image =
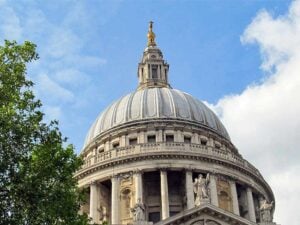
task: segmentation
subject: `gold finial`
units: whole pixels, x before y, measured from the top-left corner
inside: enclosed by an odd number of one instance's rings
[[[147,46],[156,46],[155,39],[155,35],[153,31],[152,32],[153,23],[151,20],[149,23],[149,28],[147,36],[148,40]]]

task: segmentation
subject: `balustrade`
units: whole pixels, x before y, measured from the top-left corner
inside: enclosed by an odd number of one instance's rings
[[[146,143],[122,147],[115,148],[111,150],[99,153],[94,156],[88,157],[85,161],[83,168],[87,168],[93,164],[102,163],[116,158],[133,155],[155,152],[162,152],[166,151],[175,152],[197,153],[209,156],[213,156],[217,158],[224,159],[233,162],[238,165],[242,166],[248,169],[256,174],[260,176],[259,171],[252,165],[247,161],[241,158],[235,154],[230,152],[204,145],[198,144],[185,143],[177,142],[168,143],[162,142],[164,143]]]

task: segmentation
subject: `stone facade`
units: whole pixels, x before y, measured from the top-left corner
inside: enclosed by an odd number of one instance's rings
[[[134,100],[136,93],[122,99],[114,104],[97,119],[87,137],[82,154],[85,163],[76,175],[80,187],[89,189],[89,201],[81,207],[81,211],[88,213],[95,223],[102,223],[106,221],[110,224],[155,224],[165,225],[170,224],[207,225],[252,224],[276,224],[272,222],[274,210],[274,196],[271,189],[257,169],[241,156],[236,148],[231,142],[226,130],[214,113],[207,108],[204,104],[183,92],[177,91],[173,92],[168,82],[168,70],[169,66],[163,59],[161,51],[157,48],[151,22],[148,35],[148,45],[144,52],[143,57],[138,69],[140,98],[139,102]],[[134,120],[132,111],[139,108],[139,115]],[[169,116],[163,113],[167,112],[166,104],[172,105]],[[122,121],[116,122],[119,118],[127,118]],[[156,111],[151,117],[151,110]],[[152,106],[157,107],[155,110],[151,109]]]

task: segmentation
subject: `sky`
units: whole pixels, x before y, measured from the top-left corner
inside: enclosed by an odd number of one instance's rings
[[[15,40],[21,43],[28,39],[36,44],[40,59],[28,66],[28,77],[35,82],[34,89],[36,96],[42,100],[47,122],[53,119],[59,120],[62,132],[75,146],[77,154],[81,150],[87,131],[99,113],[113,101],[135,90],[137,86],[137,67],[146,46],[146,35],[149,21],[153,19],[157,42],[170,66],[169,78],[172,87],[186,92],[203,101],[217,113],[227,129],[233,142],[244,157],[259,169],[273,189],[276,199],[275,221],[279,224],[299,225],[300,215],[297,210],[300,197],[300,116],[300,1],[278,0],[232,0],[182,1],[176,0],[132,1],[94,1],[51,0],[45,1],[22,0],[16,1],[0,0],[0,44],[4,39]]]

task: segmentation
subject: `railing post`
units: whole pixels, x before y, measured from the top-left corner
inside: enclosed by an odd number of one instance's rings
[[[111,153],[111,158],[116,158],[117,156],[117,151],[118,150],[114,149],[110,151]]]

